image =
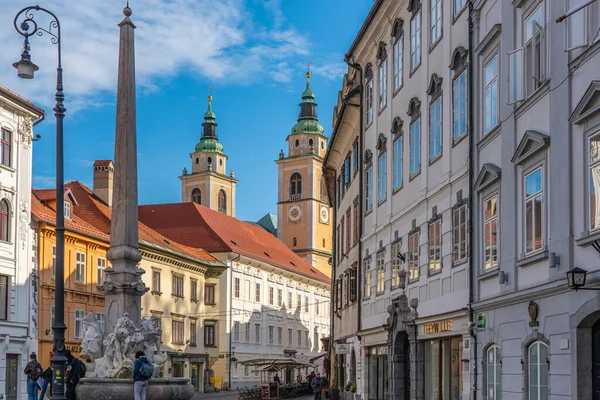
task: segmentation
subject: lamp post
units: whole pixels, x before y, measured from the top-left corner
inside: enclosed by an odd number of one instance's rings
[[[37,5],[23,8],[16,16],[14,20],[14,26],[18,33],[24,37],[24,45],[21,60],[12,65],[18,70],[18,76],[24,79],[33,79],[35,71],[39,69],[31,60],[30,53],[29,38],[34,35],[41,36],[45,33],[49,35],[52,43],[57,45],[58,51],[58,58],[56,92],[55,96],[56,104],[53,110],[56,118],[56,257],[55,321],[52,327],[54,334],[53,350],[54,354],[51,359],[53,375],[52,382],[52,400],[65,400],[65,367],[66,363],[65,352],[64,295],[64,214],[63,127],[63,121],[66,109],[63,104],[64,99],[62,77],[61,54],[61,34],[59,21],[55,14]],[[41,11],[51,16],[51,21],[47,30],[39,26],[34,19],[36,11]]]
[[[566,271],[568,287],[576,291],[581,290],[587,290],[600,291],[600,288],[585,288],[586,279],[587,275],[587,271],[578,267],[576,267],[567,272]]]

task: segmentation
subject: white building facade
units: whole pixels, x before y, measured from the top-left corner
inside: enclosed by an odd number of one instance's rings
[[[45,113],[33,104],[0,85],[0,393],[6,400],[27,399],[26,377],[22,372],[29,359],[29,354],[37,351],[38,326],[37,321],[38,310],[36,253],[34,240],[35,236],[30,229],[30,205],[32,170],[32,146],[33,134],[32,127],[43,119]]]

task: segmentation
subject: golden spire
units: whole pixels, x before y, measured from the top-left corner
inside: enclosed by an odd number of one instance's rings
[[[209,87],[209,92],[208,101],[211,102],[212,102],[213,99],[212,94],[213,88],[211,84]]]
[[[307,62],[307,69],[306,78],[309,79],[310,79],[311,75],[310,68],[311,64],[309,59]]]

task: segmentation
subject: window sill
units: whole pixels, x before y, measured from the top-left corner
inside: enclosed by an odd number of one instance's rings
[[[177,299],[174,301],[177,301],[179,299],[184,299],[184,296],[172,294],[172,298],[173,298]]]
[[[412,78],[413,74],[414,75],[421,65],[421,62],[418,62],[420,63],[415,66],[415,67],[411,69],[409,74],[409,78]]]
[[[365,211],[365,216],[369,215],[372,211],[372,208],[370,208]]]
[[[419,170],[413,174],[409,176],[409,182],[410,182],[419,176],[421,172],[420,167]]]
[[[207,348],[216,348],[217,346],[213,344],[204,344],[204,347]]]
[[[438,275],[442,273],[442,269],[441,266],[439,270],[431,271],[433,270],[428,270],[428,277],[432,277]]]
[[[451,268],[453,268],[461,266],[468,263],[468,259],[466,259],[464,260],[457,261],[455,262],[453,261]]]
[[[380,206],[386,202],[387,198],[386,199],[380,200],[378,202],[378,207]]]
[[[153,291],[155,290],[151,291],[151,294],[154,295],[158,295],[158,296],[162,295],[162,292],[158,291]]]
[[[477,278],[479,280],[487,280],[491,278],[497,277],[499,274],[499,267],[495,267],[494,269],[487,271],[484,272],[478,275]]]
[[[205,302],[205,305],[208,306],[216,306],[216,303]]]
[[[455,14],[453,18],[452,24],[453,26],[456,22],[462,15],[468,7],[466,6],[464,6],[461,10],[456,13]],[[468,2],[464,3],[467,4],[467,3]]]
[[[189,346],[192,347],[197,347],[197,344],[193,343],[190,343]]]
[[[408,286],[409,285],[419,282],[419,280],[420,276],[411,280],[409,278],[408,282]]]
[[[546,250],[542,249],[542,250],[532,253],[529,254],[524,257],[517,260],[516,265],[518,267],[525,267],[534,263],[544,260],[548,259],[548,250]]]
[[[544,83],[530,95],[526,98],[522,100],[515,110],[514,114],[516,119],[517,118],[521,117],[524,113],[530,109],[542,99],[549,92],[550,84],[550,80],[546,79]]]
[[[403,187],[403,184],[401,184],[401,185],[393,189],[392,195],[394,195],[400,191]]]
[[[436,40],[436,41],[431,44],[429,48],[429,53],[430,55],[433,51],[442,40],[443,38],[443,30],[442,28],[442,32],[440,35]]]
[[[3,165],[5,164],[0,164],[0,169],[2,169],[12,173],[15,173],[16,171],[17,170],[9,166]],[[9,189],[8,191],[10,191]]]
[[[453,147],[455,147],[460,143],[468,136],[467,133],[463,133],[463,134],[457,137],[458,138],[453,138],[452,148]]]
[[[393,96],[394,98],[397,95],[404,86],[403,81],[402,82],[398,88],[396,89],[394,89]]]
[[[483,138],[477,143],[477,147],[480,151],[488,144],[496,138],[501,132],[501,125],[497,125],[497,126],[491,129],[488,133],[484,134]]]
[[[184,345],[184,343],[182,342],[171,342],[171,344],[176,345]]]
[[[433,165],[435,162],[442,158],[442,152],[440,148],[440,153],[434,156],[434,157],[429,159],[429,166]]]
[[[592,232],[586,231],[581,234],[580,237],[575,240],[575,242],[578,246],[582,247],[587,246],[598,240],[600,240],[600,230],[596,230]]]
[[[382,108],[380,105],[380,108],[378,112],[378,116],[380,116],[387,107],[387,101],[385,105],[384,104]],[[387,96],[387,93],[386,94]]]
[[[199,303],[199,300],[197,299],[191,299],[191,302],[194,303]]]

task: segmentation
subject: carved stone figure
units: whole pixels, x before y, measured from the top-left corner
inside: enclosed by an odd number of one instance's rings
[[[98,321],[95,319],[94,315],[91,311],[83,321],[84,329],[84,338],[82,342],[82,350],[81,354],[83,358],[90,359],[94,359],[102,357],[103,343],[103,332]]]

